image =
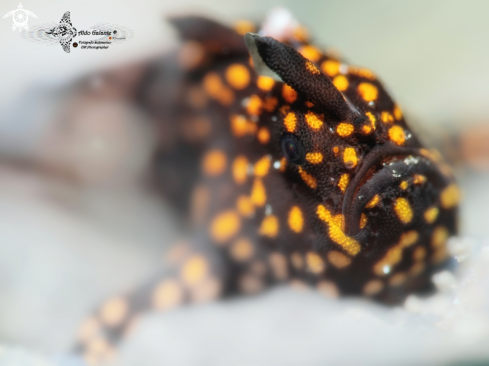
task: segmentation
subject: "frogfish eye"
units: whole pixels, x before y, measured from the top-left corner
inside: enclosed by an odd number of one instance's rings
[[[282,137],[281,141],[282,151],[285,157],[291,162],[296,164],[300,164],[304,163],[305,157],[305,150],[302,143],[299,138],[291,134],[287,134]]]

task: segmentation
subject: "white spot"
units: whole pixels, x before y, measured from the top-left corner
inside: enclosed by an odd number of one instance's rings
[[[372,107],[375,105],[374,101],[371,101],[367,104]]]
[[[272,116],[271,119],[271,120],[275,122],[276,120],[277,122],[277,117],[276,116]]]
[[[281,162],[278,160],[273,163],[273,167],[276,169],[280,169],[281,167]]]
[[[419,157],[415,157],[411,155],[404,159],[404,163],[407,165],[414,165],[418,163],[419,161]]]
[[[388,265],[385,265],[382,270],[383,270],[383,273],[386,274],[390,273],[391,269],[392,268]]]
[[[273,210],[270,204],[266,204],[265,209],[265,215],[267,215],[267,216],[271,214],[272,214]]]
[[[243,100],[242,98],[241,104],[243,107],[247,107],[247,106],[249,103],[250,98],[244,98]]]
[[[342,74],[348,74],[349,70],[348,65],[344,64],[341,64],[339,68],[339,72]]]
[[[254,174],[254,165],[252,164],[248,164],[246,170],[248,176],[253,176]]]

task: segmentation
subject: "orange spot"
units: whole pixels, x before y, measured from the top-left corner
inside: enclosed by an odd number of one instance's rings
[[[257,131],[257,126],[254,122],[247,120],[244,116],[240,115],[231,115],[230,120],[232,134],[237,137],[241,137],[248,134],[253,134]]]
[[[282,90],[282,96],[285,101],[289,103],[293,103],[297,98],[297,92],[289,86],[286,84],[284,84]]]
[[[253,216],[255,212],[255,209],[253,203],[250,198],[244,195],[240,195],[242,196],[239,196],[236,203],[236,207],[239,213],[244,217],[248,218]]]
[[[258,131],[257,137],[259,142],[262,144],[267,144],[270,140],[270,134],[269,130],[265,127],[261,127]]]
[[[243,237],[236,240],[231,247],[230,253],[233,259],[239,262],[243,262],[249,260],[253,255],[254,251],[254,247],[250,240]]]
[[[400,286],[406,281],[407,277],[408,276],[404,273],[400,272],[395,274],[390,278],[389,283],[390,286]]]
[[[431,241],[431,246],[435,249],[437,249],[445,245],[446,242],[449,236],[449,233],[445,226],[437,226],[433,231]]]
[[[372,132],[372,127],[365,125],[363,126],[362,127],[362,131],[364,134],[368,134]]]
[[[375,76],[373,72],[372,71],[365,68],[362,68],[353,66],[349,66],[348,68],[348,72],[355,75],[366,78],[367,79],[374,80],[375,78]]]
[[[345,192],[350,180],[349,174],[342,174],[338,183],[338,187],[340,188],[343,193]]]
[[[394,210],[398,218],[402,223],[407,224],[411,222],[413,218],[414,214],[414,213],[409,202],[406,198],[400,197],[395,199],[394,206]]]
[[[304,264],[303,258],[299,252],[294,252],[291,256],[291,262],[295,269],[300,270],[303,268]]]
[[[312,176],[305,171],[299,166],[298,168],[299,172],[300,175],[302,179],[310,188],[315,189],[317,186],[317,180]]]
[[[415,174],[413,178],[413,183],[419,185],[425,183],[427,179],[424,175],[416,174]]]
[[[325,269],[325,264],[323,260],[317,253],[310,251],[308,252],[307,252],[305,257],[306,259],[306,263],[308,271],[314,273],[314,274],[318,274],[322,273]]]
[[[254,168],[254,172],[255,176],[259,177],[263,177],[267,175],[270,168],[271,162],[271,157],[269,156],[265,156],[259,160],[255,165]]]
[[[273,86],[274,86],[275,82],[272,78],[265,76],[260,75],[257,80],[257,85],[261,90],[268,91],[272,90]]]
[[[221,213],[214,217],[210,225],[210,235],[213,240],[218,244],[223,244],[233,237],[240,229],[241,225],[240,219],[236,211],[232,210],[228,210]]]
[[[323,72],[327,75],[331,77],[333,77],[339,73],[340,65],[339,61],[333,60],[326,60],[321,64],[321,68]]]
[[[284,120],[284,124],[288,132],[294,132],[297,124],[297,118],[295,113],[293,112],[289,112],[286,116]]]
[[[439,213],[439,209],[437,207],[433,206],[432,206],[425,211],[423,215],[425,220],[428,224],[432,224],[437,218]]]
[[[296,233],[300,233],[301,232],[303,228],[304,220],[303,215],[301,209],[297,206],[293,206],[289,212],[288,217],[288,224],[290,229]]]
[[[316,62],[320,59],[321,55],[320,51],[315,47],[310,45],[304,45],[298,49],[298,52],[304,57],[310,61],[315,62]]]
[[[403,114],[401,108],[397,105],[395,105],[393,113],[396,120],[399,121],[403,118]]]
[[[209,95],[213,98],[217,100],[222,104],[227,106],[231,104],[234,100],[234,95],[232,91],[228,88],[222,84],[221,78],[219,76],[216,72],[209,72],[204,78],[203,82],[204,88]]]
[[[334,77],[333,82],[334,86],[341,92],[347,90],[348,86],[349,86],[349,82],[346,76],[342,75],[336,75],[338,76]]]
[[[421,246],[417,246],[419,247],[416,247],[413,253],[413,259],[416,261],[422,261],[426,256],[427,252],[425,248]]]
[[[332,241],[339,245],[349,254],[354,256],[360,252],[361,248],[359,243],[354,239],[344,234],[340,226],[335,223],[331,214],[329,210],[328,211],[324,205],[318,205],[317,214],[320,219],[328,224],[328,234]]]
[[[377,294],[381,292],[384,288],[384,284],[379,280],[371,280],[365,284],[362,291],[364,295],[368,296],[372,296]]]
[[[232,172],[234,180],[237,184],[241,184],[245,183],[248,175],[248,167],[249,163],[246,157],[242,155],[238,155],[235,159],[232,166]]]
[[[216,176],[221,174],[225,171],[227,163],[227,159],[225,154],[220,150],[211,150],[204,156],[203,161],[202,167],[205,174],[209,176]]]
[[[390,123],[394,122],[394,117],[389,112],[385,111],[384,110],[381,114],[381,120],[385,123]]]
[[[334,148],[332,149],[334,154],[335,154],[335,155],[339,153],[340,150],[338,146],[334,146],[336,147],[332,147]]]
[[[263,102],[263,109],[264,109],[269,112],[273,112],[275,109],[278,103],[278,99],[275,97],[266,97]]]
[[[323,160],[323,155],[319,152],[315,152],[311,153],[308,153],[307,152],[305,160],[312,164],[318,164],[322,162]]]
[[[339,123],[337,127],[337,132],[339,136],[344,137],[350,136],[353,132],[354,131],[354,127],[352,124],[348,123]]]
[[[380,195],[376,194],[364,207],[370,209],[376,206],[380,200]]]
[[[261,113],[262,105],[262,101],[258,95],[251,95],[248,101],[248,103],[246,107],[247,112],[251,115],[258,115]]]
[[[316,75],[320,74],[320,72],[312,62],[306,62],[306,64],[305,65],[307,70],[313,74],[317,74]]]
[[[248,86],[250,79],[250,75],[248,69],[244,65],[240,64],[231,64],[226,70],[226,78],[229,84],[234,88],[240,90],[245,88]]]
[[[298,26],[293,29],[293,35],[298,41],[302,42],[306,42],[308,38],[309,37],[308,32],[305,28],[301,26]]]
[[[446,209],[450,209],[458,205],[460,198],[461,195],[460,190],[457,185],[452,183],[452,184],[448,185],[442,192],[440,196],[440,200],[442,208]]]
[[[190,286],[196,285],[203,280],[208,273],[209,269],[209,265],[206,259],[201,255],[195,255],[187,260],[184,264],[182,268],[181,273],[182,281],[186,284]]]
[[[271,266],[274,278],[281,281],[286,279],[288,276],[288,270],[287,261],[284,255],[278,252],[272,252],[269,257],[270,266]]]
[[[335,267],[340,269],[349,266],[351,263],[351,259],[346,256],[343,254],[337,251],[330,251],[327,256],[328,257],[328,261]]]
[[[271,238],[275,238],[277,235],[279,231],[279,222],[278,218],[274,215],[267,215],[263,220],[258,231],[260,235],[265,236]]]
[[[359,225],[360,229],[363,229],[366,225],[368,220],[366,215],[362,213],[360,218],[360,222]]]
[[[314,113],[310,111],[309,110],[305,116],[307,124],[314,130],[316,130],[320,129],[323,124],[322,117],[323,116],[319,116]]]
[[[252,33],[256,31],[256,27],[255,26],[252,22],[245,20],[240,20],[235,23],[233,27],[235,31],[239,34],[243,36],[247,33],[250,32]]]
[[[404,249],[416,243],[419,239],[419,235],[417,231],[411,230],[401,235],[399,242],[389,249],[381,260],[376,263],[373,268],[375,274],[380,276],[384,276],[390,273],[391,269],[402,260],[402,254]]]
[[[399,186],[402,190],[406,190],[408,187],[408,182],[406,181],[402,181]]]
[[[161,282],[155,289],[153,293],[152,300],[153,305],[155,309],[160,310],[167,310],[176,307],[182,303],[183,299],[183,291],[181,287],[176,280],[168,279]]]
[[[389,137],[395,144],[400,145],[404,144],[405,140],[405,134],[403,129],[399,126],[395,125],[388,130]]]
[[[260,178],[256,178],[254,181],[251,194],[251,200],[255,206],[260,207],[264,206],[266,202],[267,197],[266,195],[266,191],[262,181]]]
[[[357,88],[358,92],[363,99],[368,102],[377,100],[378,95],[378,91],[377,87],[369,83],[364,82],[359,84]]]
[[[355,167],[357,165],[358,161],[358,157],[357,157],[355,149],[351,147],[346,147],[343,153],[343,161],[346,167],[350,169]]]

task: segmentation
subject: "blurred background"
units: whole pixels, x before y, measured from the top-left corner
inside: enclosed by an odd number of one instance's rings
[[[168,53],[178,44],[174,32],[164,20],[170,15],[201,14],[231,25],[240,18],[261,21],[271,9],[281,6],[288,8],[297,20],[308,28],[317,44],[335,48],[347,61],[370,68],[381,78],[428,144],[439,147],[455,168],[464,194],[460,217],[461,247],[485,246],[489,219],[489,91],[488,2],[484,1],[293,1],[250,0],[242,3],[219,0],[169,2],[146,0],[62,1],[35,0],[21,3],[39,18],[29,18],[29,26],[58,21],[69,10],[73,24],[80,31],[101,22],[117,23],[134,31],[134,38],[105,50],[73,50],[67,55],[58,44],[50,47],[27,41],[18,30],[12,32],[12,18],[0,19],[0,344],[23,347],[47,355],[61,354],[70,348],[78,323],[100,300],[129,288],[153,273],[160,265],[165,248],[181,238],[181,224],[147,183],[155,134],[143,113],[124,104],[124,84],[107,104],[87,98],[74,104],[67,91],[81,82],[104,91],[100,71],[122,73],[130,85],[132,71],[137,77],[137,66]],[[470,315],[489,313],[488,287],[478,287],[487,296],[469,316],[474,321],[455,337],[430,331],[441,315],[438,310],[415,311],[420,328],[405,330],[403,326],[414,318],[397,310],[384,314],[372,304],[348,302],[345,307],[309,294],[299,298],[284,291],[223,307],[219,304],[177,313],[172,319],[148,321],[148,331],[129,345],[125,364],[152,364],[147,360],[164,360],[168,364],[296,364],[300,359],[311,365],[328,360],[332,364],[411,364],[450,364],[459,360],[489,359],[482,346],[489,340],[489,319]],[[349,330],[362,329],[352,344],[362,344],[362,337],[377,339],[370,347],[356,348],[357,352],[341,358],[338,348],[325,347],[331,339],[344,339],[342,350],[348,351]],[[172,350],[158,359],[150,347],[158,339]],[[0,2],[0,16],[18,7],[19,0],[7,0]],[[227,344],[227,351],[222,353],[222,344],[233,333],[244,347]],[[311,334],[310,342],[297,342],[296,335]],[[288,311],[275,311],[284,301],[291,307]],[[394,351],[381,355],[384,344]],[[450,281],[441,280],[441,287],[450,288]],[[398,352],[407,352],[401,363]],[[164,322],[165,334],[156,324]],[[284,320],[290,327],[284,332]],[[261,356],[249,356],[257,351]]]

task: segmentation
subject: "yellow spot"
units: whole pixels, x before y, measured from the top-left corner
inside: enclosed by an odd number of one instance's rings
[[[334,77],[333,82],[334,86],[341,92],[347,90],[348,86],[349,86],[349,82],[346,76],[342,75],[336,75],[338,76]]]
[[[174,308],[180,304],[183,300],[183,291],[181,287],[176,280],[168,279],[161,282],[155,289],[153,293],[152,300],[153,305],[155,309],[160,310],[166,310]]]
[[[379,203],[380,199],[380,195],[376,194],[364,207],[370,209],[374,207]]]
[[[335,299],[339,297],[339,291],[336,285],[333,283],[329,281],[322,280],[318,282],[317,287],[318,291],[330,298],[331,298]]]
[[[421,262],[416,262],[409,270],[409,275],[411,276],[415,276],[421,273],[425,268],[425,263]]]
[[[279,222],[278,218],[274,215],[267,215],[263,220],[259,229],[259,234],[263,236],[266,236],[270,238],[275,238],[277,235],[279,231]]]
[[[255,176],[259,177],[263,177],[267,175],[269,171],[271,163],[271,157],[267,155],[262,158],[255,164],[254,168],[254,172]]]
[[[318,205],[317,213],[319,218],[328,224],[328,233],[332,241],[339,245],[349,254],[354,256],[360,252],[361,248],[359,243],[354,239],[344,234],[340,226],[334,224],[333,219],[330,212],[322,205]]]
[[[362,130],[364,134],[368,134],[372,132],[372,127],[367,125],[364,125],[362,128]]]
[[[267,144],[270,140],[270,134],[269,130],[265,127],[261,127],[258,131],[257,135],[258,141],[262,144]]]
[[[273,274],[274,278],[278,280],[285,280],[288,276],[288,270],[287,261],[284,255],[278,252],[272,252],[269,257],[269,260],[270,264]]]
[[[392,286],[401,286],[406,280],[407,279],[407,275],[405,273],[401,272],[393,275],[389,280],[389,285]]]
[[[284,172],[286,171],[287,163],[287,159],[284,157],[282,157],[280,161],[280,166],[279,170],[280,172]]]
[[[297,233],[301,232],[303,228],[304,220],[303,215],[301,209],[297,206],[293,206],[289,212],[288,219],[288,224],[291,230]]]
[[[291,262],[294,267],[296,270],[300,270],[303,268],[304,264],[303,258],[299,252],[294,252],[291,256]]]
[[[399,186],[402,190],[406,190],[408,187],[408,182],[406,181],[402,181]]]
[[[354,127],[352,124],[348,123],[339,123],[336,130],[339,136],[344,137],[350,136],[353,132],[354,131]]]
[[[345,192],[350,180],[350,178],[349,174],[342,174],[338,183],[338,187],[340,188],[343,193]]]
[[[389,137],[395,144],[400,145],[404,144],[406,136],[402,127],[395,125],[388,130]]]
[[[364,78],[372,80],[376,79],[374,74],[371,70],[364,68],[353,66],[350,65],[348,68],[348,72],[352,74],[357,75]]]
[[[366,225],[368,220],[366,215],[362,213],[360,218],[360,222],[359,225],[360,229],[363,229]]]
[[[399,121],[403,118],[403,114],[401,108],[397,105],[395,105],[393,113],[396,120]]]
[[[246,88],[248,85],[250,80],[250,76],[249,72],[247,68],[241,64],[231,64],[226,70],[225,75],[227,80],[230,85],[236,89],[240,90]]]
[[[376,128],[376,119],[374,115],[370,112],[366,112],[366,116],[367,116],[370,122],[373,129],[375,130]]]
[[[317,186],[317,180],[312,176],[305,171],[299,166],[298,168],[299,172],[300,175],[302,179],[310,188],[315,189]]]
[[[384,286],[384,284],[379,280],[371,280],[365,284],[362,291],[364,295],[369,296],[373,296],[379,293],[383,290]]]
[[[289,112],[286,116],[284,120],[284,124],[288,132],[294,132],[297,124],[297,118],[295,113],[293,112]]]
[[[289,86],[286,84],[284,84],[282,90],[282,96],[285,101],[289,103],[293,103],[297,98],[297,92]]]
[[[248,114],[253,115],[258,115],[261,113],[262,105],[262,101],[259,96],[254,94],[255,95],[251,95],[248,101],[248,103],[246,107]]]
[[[122,298],[118,297],[119,298],[114,298],[108,301],[102,306],[100,314],[100,319],[105,325],[113,327],[121,324],[126,317],[128,310],[128,305],[126,301]]]
[[[399,263],[402,259],[402,253],[405,248],[410,246],[414,244],[418,241],[419,235],[417,231],[412,230],[402,234],[398,243],[389,249],[386,253],[383,258],[376,263],[373,268],[375,274],[381,276],[387,275],[395,265]]]
[[[252,188],[251,195],[251,200],[254,205],[258,207],[261,207],[265,205],[267,199],[266,192],[265,188],[261,179],[257,177],[254,181]]]
[[[334,60],[326,60],[321,64],[321,68],[324,73],[329,76],[332,77],[336,76],[339,72],[340,67],[340,63],[338,61]]]
[[[240,115],[231,115],[230,120],[231,132],[232,130],[233,135],[237,137],[241,137],[247,134],[253,134],[256,132],[257,126],[254,122],[247,120],[244,116]]]
[[[311,62],[306,62],[305,67],[306,65],[306,68],[310,73],[318,75],[320,72],[315,65]]]
[[[209,176],[216,176],[221,174],[225,171],[226,167],[227,161],[226,155],[220,150],[211,150],[204,156],[203,161],[202,167],[205,174]]]
[[[323,159],[323,155],[319,152],[314,152],[312,153],[307,153],[306,156],[306,161],[307,161],[312,164],[317,164],[321,163]]]
[[[184,264],[182,268],[181,273],[182,280],[186,285],[192,286],[197,284],[202,281],[209,271],[209,267],[208,263],[205,258],[201,255],[195,255],[187,260]]]
[[[427,180],[427,179],[424,175],[416,174],[415,174],[413,178],[413,183],[419,185],[420,185],[426,182]]]
[[[257,80],[257,85],[261,90],[268,91],[272,90],[273,87],[275,83],[275,81],[270,77],[260,75]]]
[[[363,99],[368,102],[377,100],[378,95],[378,91],[377,87],[369,83],[364,82],[359,84],[357,88],[358,92]]]
[[[210,225],[210,235],[213,240],[218,244],[223,244],[233,237],[240,229],[241,225],[240,219],[236,211],[232,210],[228,210],[221,213],[214,217]]]
[[[385,111],[384,110],[381,114],[381,120],[385,123],[390,123],[394,122],[394,117],[389,112]]]
[[[449,254],[446,247],[441,247],[434,252],[431,258],[431,262],[436,265],[444,261],[448,258]]]
[[[454,207],[459,203],[460,199],[460,190],[457,185],[452,183],[452,184],[448,185],[442,192],[440,196],[440,200],[442,208],[446,209],[450,209]]]
[[[250,32],[252,33],[256,31],[256,27],[255,26],[252,22],[245,20],[240,20],[236,22],[235,22],[233,27],[235,31],[239,34],[243,36],[247,33]]]
[[[431,240],[431,244],[434,249],[435,249],[439,248],[445,244],[449,236],[449,233],[445,226],[437,226],[433,231]]]
[[[358,160],[355,149],[351,147],[346,147],[343,153],[343,161],[346,167],[349,168],[353,168],[357,165],[358,161]]]
[[[419,247],[416,247],[413,253],[413,259],[416,261],[422,261],[426,256],[427,252],[425,248],[421,246],[417,246]]]
[[[204,77],[203,81],[203,85],[206,92],[213,98],[217,100],[221,103],[225,105],[230,105],[234,99],[234,95],[232,91],[228,88],[223,85],[220,76],[215,72],[210,72]]]
[[[245,183],[247,178],[248,172],[248,167],[249,163],[246,157],[242,155],[238,155],[235,159],[232,166],[232,172],[234,180],[237,184],[241,184]]]
[[[242,196],[239,196],[236,202],[236,207],[239,213],[244,217],[249,218],[253,216],[255,212],[255,209],[253,203],[249,197],[244,195],[240,195]]]
[[[250,240],[243,237],[236,240],[232,245],[230,249],[230,253],[234,260],[239,262],[243,262],[249,260],[252,256],[254,252],[254,247]]]
[[[413,218],[414,213],[409,202],[406,198],[398,197],[400,198],[396,198],[396,200],[394,203],[394,210],[398,218],[402,223],[407,224],[411,222]]]
[[[437,218],[439,213],[439,209],[437,207],[433,206],[429,208],[424,212],[424,217],[425,221],[429,224],[432,224]]]
[[[264,109],[269,112],[273,112],[275,109],[278,103],[278,99],[275,97],[266,97],[263,102],[263,109]]]
[[[335,154],[335,155],[339,153],[340,150],[338,146],[334,146],[336,147],[332,147],[334,148],[332,149],[334,154]]]
[[[310,45],[306,45],[299,48],[298,51],[302,56],[309,60],[313,62],[317,62],[320,59],[321,55],[320,51],[315,47]]]
[[[328,254],[328,261],[335,267],[340,269],[349,266],[351,263],[351,259],[346,256],[340,252],[336,251],[330,251]]]
[[[314,274],[318,274],[322,273],[325,269],[325,264],[323,260],[317,253],[310,251],[306,253],[306,263],[308,271],[314,273]]]
[[[323,121],[321,120],[322,116],[319,116],[310,111],[309,110],[305,116],[307,124],[313,129],[316,130],[320,129],[323,124]]]

